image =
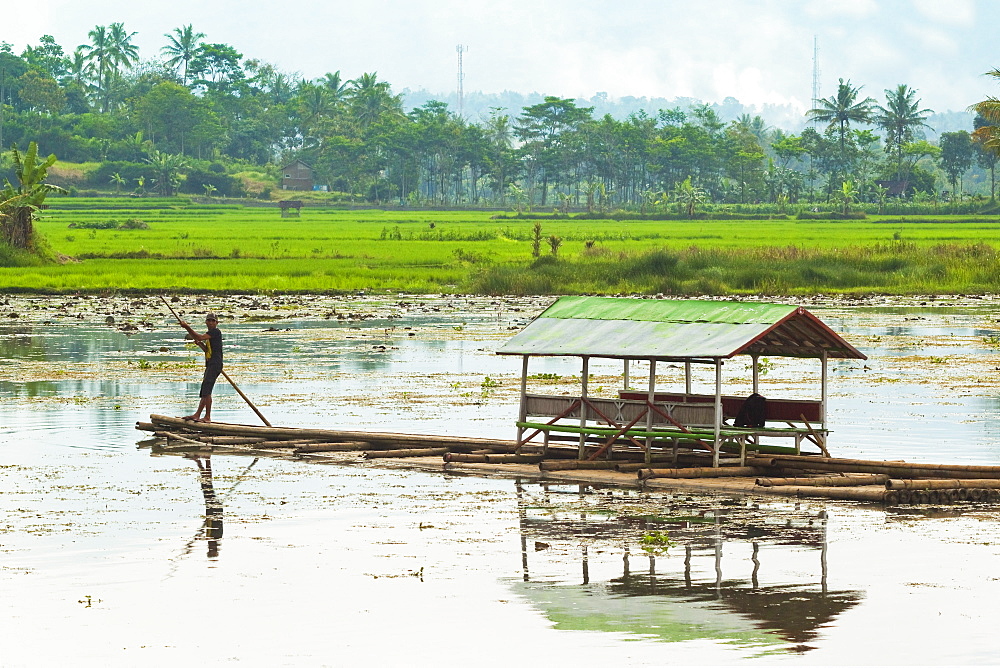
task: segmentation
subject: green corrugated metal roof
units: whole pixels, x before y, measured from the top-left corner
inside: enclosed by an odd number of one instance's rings
[[[631,320],[636,321],[690,323],[702,322],[736,324],[773,324],[796,310],[794,306],[764,303],[710,301],[706,300],[675,300],[616,298],[570,296],[560,298],[538,317],[545,318],[600,320]]]
[[[829,357],[866,358],[805,309],[789,305],[697,300],[656,300],[592,297],[562,297],[498,350],[498,354],[611,357],[641,359],[688,359],[730,357],[740,353],[779,356],[819,357],[825,349]]]

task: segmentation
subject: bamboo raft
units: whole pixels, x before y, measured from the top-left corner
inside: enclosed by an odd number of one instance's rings
[[[256,426],[221,423],[205,423],[152,414],[149,422],[136,422],[136,429],[151,433],[155,438],[144,443],[159,453],[238,454],[342,462],[347,458],[399,462],[426,469],[546,479],[572,483],[731,494],[826,499],[881,503],[887,505],[1000,502],[1000,466],[913,463],[898,461],[860,460],[809,455],[749,455],[745,466],[711,467],[711,455],[695,452],[682,452],[675,458],[667,453],[655,453],[652,464],[645,463],[645,452],[625,448],[612,451],[614,459],[580,460],[577,444],[551,445],[543,451],[517,445],[517,441],[486,438]],[[586,446],[586,454],[598,453],[599,445]]]

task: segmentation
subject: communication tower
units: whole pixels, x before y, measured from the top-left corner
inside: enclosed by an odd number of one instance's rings
[[[457,82],[458,104],[458,116],[463,118],[464,96],[464,82],[463,59],[463,53],[468,51],[468,47],[461,44],[456,45],[457,57]]]
[[[814,108],[817,102],[816,101],[820,99],[820,88],[819,79],[820,75],[819,64],[819,58],[818,35],[814,35],[813,73],[812,78],[812,100],[809,108]],[[813,124],[817,125],[817,120],[814,117]]]

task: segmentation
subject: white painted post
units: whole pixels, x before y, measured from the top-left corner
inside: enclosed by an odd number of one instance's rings
[[[821,357],[821,407],[820,414],[821,428],[826,429],[827,415],[828,385],[828,358],[827,351],[823,350]]]
[[[589,357],[583,355],[582,362],[581,389],[580,424],[580,428],[586,428],[588,409],[586,402],[588,395]],[[579,445],[578,458],[582,460],[585,454],[586,433],[581,432],[579,439]]]
[[[759,387],[759,370],[758,366],[759,356],[754,354],[752,357],[752,393],[758,393]]]
[[[649,404],[647,408],[646,430],[648,435],[645,440],[646,448],[645,459],[647,464],[651,462],[651,449],[653,442],[652,432],[653,420],[653,412],[651,407],[654,403],[655,399],[655,376],[656,360],[651,358],[650,365],[649,378],[647,400]]]
[[[721,427],[723,415],[722,410],[721,387],[721,376],[722,362],[721,358],[715,358],[715,411],[713,467],[718,467],[719,463],[721,439]]]
[[[520,389],[519,422],[525,422],[527,415],[526,385],[527,383],[529,356],[523,354],[521,382]],[[517,441],[519,444],[525,431],[523,427],[518,427],[517,432]]]

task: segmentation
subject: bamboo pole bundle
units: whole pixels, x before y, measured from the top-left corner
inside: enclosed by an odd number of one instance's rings
[[[855,486],[878,485],[887,485],[889,478],[886,474],[858,474],[843,476],[822,476],[807,478],[760,478],[756,479],[756,485],[767,487],[792,485],[805,486]]]
[[[513,463],[536,464],[542,462],[542,455],[521,455],[506,453],[497,454],[493,453],[469,454],[463,453],[446,453],[443,458],[446,463]]]
[[[321,443],[315,439],[302,439],[300,440],[265,440],[253,444],[255,448],[268,449],[273,449],[294,448]]]
[[[969,470],[961,468],[940,468],[946,465],[934,465],[918,466],[889,462],[873,464],[853,463],[844,463],[833,461],[821,461],[820,457],[811,461],[787,460],[783,458],[773,458],[775,467],[790,471],[813,471],[835,473],[857,473],[884,474],[894,478],[938,478],[963,479],[1000,478],[1000,470],[994,471],[984,470],[980,467]],[[756,457],[751,464],[758,465],[762,460]]]
[[[154,414],[150,416],[151,422],[155,425],[193,429],[206,434],[266,437],[270,440],[281,439],[316,439],[324,441],[366,441],[376,445],[384,443],[406,445],[412,447],[441,447],[445,445],[453,449],[478,449],[486,447],[504,452],[512,452],[518,447],[514,441],[488,438],[350,431],[280,427],[261,427],[213,422],[205,423],[186,421],[182,419]]]
[[[248,445],[265,442],[267,439],[259,437],[225,436],[201,436],[198,440],[207,443],[217,445]]]
[[[783,468],[799,468],[817,470],[834,470],[848,472],[888,473],[892,470],[910,473],[895,477],[906,478],[920,477],[957,478],[970,478],[969,473],[980,473],[979,478],[1000,478],[1000,466],[980,465],[934,464],[891,461],[865,460],[808,456],[775,455],[768,457],[753,457],[754,465],[769,459],[772,465]]]
[[[662,468],[658,469],[646,468],[638,470],[638,479],[643,480],[654,478],[700,478],[723,477],[742,477],[758,475],[761,471],[755,467],[698,467],[694,468]]]
[[[968,488],[991,489],[1000,489],[1000,479],[921,479],[917,480],[907,479],[890,479],[885,482],[886,489],[955,489]]]
[[[440,447],[438,448],[415,448],[388,450],[367,451],[363,454],[366,459],[383,458],[401,458],[416,457],[441,456],[449,452],[447,447]]]
[[[540,470],[545,471],[584,470],[615,470],[619,464],[618,462],[605,460],[592,461],[570,460],[561,460],[557,461],[540,461],[539,466]]]
[[[802,486],[779,486],[768,488],[768,494],[798,497],[813,497],[843,500],[874,502],[885,502],[890,491],[881,486],[870,486],[857,487],[824,487]]]
[[[337,442],[329,442],[301,445],[295,448],[296,453],[335,452],[343,452],[362,451],[372,449],[371,444],[364,441],[339,441]]]

